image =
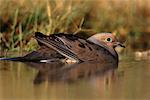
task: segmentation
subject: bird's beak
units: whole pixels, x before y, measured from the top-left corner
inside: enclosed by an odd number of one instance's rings
[[[115,42],[114,44],[114,48],[115,47],[119,46],[125,48],[125,45],[119,42]]]

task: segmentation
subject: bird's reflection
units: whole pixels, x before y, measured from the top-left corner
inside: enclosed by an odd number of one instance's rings
[[[47,80],[49,81],[47,82],[72,82],[82,79],[86,79],[97,76],[102,75],[106,72],[106,71],[111,70],[113,74],[113,71],[117,68],[115,67],[110,63],[111,64],[106,64],[95,62],[85,62],[77,64],[66,64],[59,62],[45,63],[41,63],[27,62],[29,63],[25,63],[27,64],[34,68],[35,68],[39,71],[38,72],[34,80],[34,84],[38,84],[43,82]]]

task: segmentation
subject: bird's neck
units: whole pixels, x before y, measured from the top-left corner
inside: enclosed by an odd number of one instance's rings
[[[89,41],[102,47],[108,50],[114,57],[118,59],[118,55],[114,48],[107,46],[106,43],[102,42],[103,41],[99,41],[96,39],[91,37],[87,39]]]

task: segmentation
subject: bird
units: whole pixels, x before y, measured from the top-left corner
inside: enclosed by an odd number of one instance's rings
[[[118,39],[111,33],[98,33],[86,39],[81,38],[78,36],[71,34],[60,33],[58,34],[52,34],[48,36],[40,32],[35,32],[35,36],[34,37],[37,41],[41,48],[36,51],[34,51],[22,57],[6,58],[0,58],[0,60],[5,60],[20,61],[24,62],[25,61],[45,62],[58,61],[61,59],[61,61],[68,62],[78,63],[85,62],[95,62],[108,63],[112,63],[117,66],[118,64],[118,55],[115,49],[115,48],[119,46],[125,48],[124,44],[118,41]]]

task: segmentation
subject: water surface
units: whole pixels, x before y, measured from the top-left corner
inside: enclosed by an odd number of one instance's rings
[[[149,88],[150,80],[150,64],[149,60],[138,60],[133,58],[127,57],[129,58],[123,57],[121,60],[117,69],[109,69],[109,65],[105,66],[106,70],[102,67],[97,67],[102,65],[96,63],[90,64],[85,64],[69,66],[69,67],[63,64],[59,63],[58,64],[54,63],[50,65],[45,64],[33,63],[26,63],[6,61],[0,61],[0,100],[12,100],[14,99],[23,100],[27,99],[32,100],[60,100],[94,100],[103,99],[105,100],[128,99],[132,100],[137,99],[144,99],[146,100],[150,98],[150,86]]]

